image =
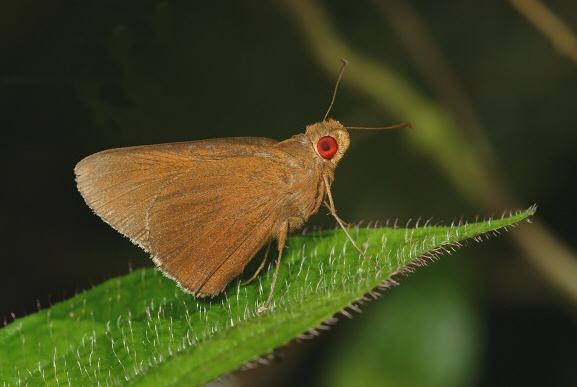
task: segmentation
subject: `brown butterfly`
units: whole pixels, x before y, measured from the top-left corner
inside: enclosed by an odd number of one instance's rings
[[[76,164],[75,171],[78,188],[89,207],[107,223],[151,254],[152,258],[165,275],[175,280],[181,288],[197,297],[216,296],[239,274],[264,244],[273,239],[278,241],[278,261],[269,296],[261,311],[266,309],[271,300],[283,250],[289,232],[301,227],[311,215],[317,212],[324,201],[332,214],[347,233],[344,223],[338,218],[330,190],[335,168],[349,146],[349,135],[342,123],[325,117],[324,121],[307,126],[305,133],[280,142],[271,139],[250,137],[217,139],[122,148],[103,151],[87,157]],[[345,62],[335,88],[335,96],[340,78],[346,66]],[[406,123],[389,127],[410,126]]]

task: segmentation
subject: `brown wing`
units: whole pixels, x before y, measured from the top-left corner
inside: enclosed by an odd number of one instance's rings
[[[97,153],[81,161],[75,168],[79,190],[89,206],[110,225],[150,252],[154,260],[166,274],[176,279],[185,290],[201,296],[218,294],[243,268],[265,242],[273,236],[277,226],[281,196],[287,193],[287,183],[274,175],[274,170],[286,162],[287,154],[273,148],[274,140],[250,138],[235,138],[117,149]]]

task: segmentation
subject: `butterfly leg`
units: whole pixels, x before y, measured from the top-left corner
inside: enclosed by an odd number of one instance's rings
[[[332,212],[331,210],[331,207],[328,201],[325,200],[323,203],[329,210],[330,211],[331,211],[328,215],[332,215],[334,216]],[[348,228],[352,227],[352,224],[344,221],[341,218],[341,222]]]
[[[332,215],[337,221],[355,248],[360,252],[362,256],[374,265],[377,269],[381,269],[374,261],[367,257],[365,253],[360,249],[354,240],[350,235],[343,221],[336,215],[336,210],[330,189],[330,185],[327,176],[324,176],[324,180],[328,199],[329,203],[328,207]]]
[[[241,283],[240,285],[243,286],[250,284],[257,276],[260,272],[264,266],[267,259],[271,244],[272,244],[272,240],[269,240],[265,254],[262,262],[259,267],[254,274],[250,279],[246,281]]]
[[[269,295],[264,305],[258,308],[258,313],[261,313],[267,310],[272,298],[276,283],[280,267],[283,249],[284,249],[288,233],[288,226],[289,224],[287,219],[283,224],[279,233],[278,238],[278,247],[279,253],[278,257],[277,264],[274,274]]]

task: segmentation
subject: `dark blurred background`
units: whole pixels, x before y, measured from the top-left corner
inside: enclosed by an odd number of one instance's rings
[[[282,140],[321,120],[329,103],[342,56],[351,61],[330,116],[349,126],[381,126],[411,120],[413,131],[352,132],[350,149],[337,170],[333,193],[340,216],[348,221],[399,219],[400,225],[420,218],[446,223],[539,204],[534,221],[481,244],[474,243],[411,275],[350,321],[342,316],[340,323],[314,340],[281,348],[274,364],[235,374],[226,381],[234,385],[421,386],[577,386],[577,276],[576,243],[577,47],[577,1],[550,0],[545,10],[532,1],[318,1],[277,0],[272,2],[90,1],[29,0],[0,3],[0,125],[2,136],[2,190],[0,292],[0,326],[137,267],[153,265],[146,255],[92,214],[76,190],[72,168],[82,158],[97,151],[124,146],[235,136],[260,136]],[[334,227],[323,208],[308,225]],[[552,37],[537,28],[543,20],[551,20]]]

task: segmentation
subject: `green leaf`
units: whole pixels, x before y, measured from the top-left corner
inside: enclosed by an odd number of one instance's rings
[[[5,385],[71,384],[76,385],[119,384],[164,386],[179,382],[200,385],[234,370],[307,332],[315,334],[317,328],[333,322],[335,313],[350,314],[344,308],[355,309],[369,299],[366,295],[377,297],[378,292],[396,283],[392,276],[407,272],[444,252],[449,252],[460,246],[459,242],[509,227],[535,213],[535,207],[508,217],[446,227],[429,226],[407,229],[383,228],[354,228],[350,230],[352,237],[380,267],[380,271],[354,249],[342,230],[338,229],[291,237],[284,255],[272,304],[267,312],[260,314],[256,311],[266,298],[271,284],[273,270],[269,270],[248,286],[239,286],[239,278],[219,297],[211,300],[197,299],[185,293],[155,269],[143,269],[109,281],[47,309],[17,320],[0,330],[0,381]]]

